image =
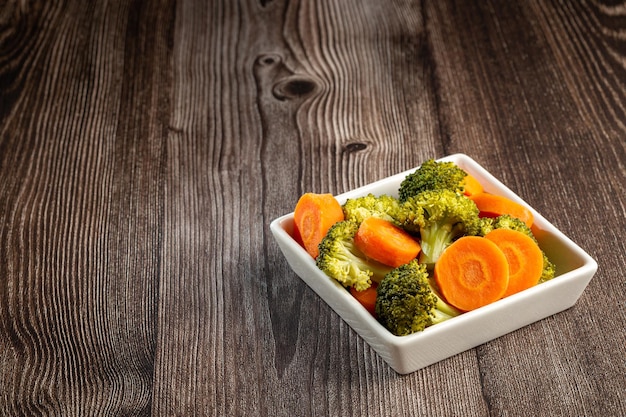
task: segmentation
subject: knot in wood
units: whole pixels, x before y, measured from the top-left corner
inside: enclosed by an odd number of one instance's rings
[[[273,94],[277,99],[282,100],[297,98],[302,98],[310,95],[316,90],[317,86],[313,80],[309,78],[301,76],[293,76],[280,81],[275,84],[272,91]]]
[[[255,63],[256,65],[261,66],[270,66],[281,63],[282,62],[282,58],[280,55],[276,54],[268,53],[270,54],[263,54],[257,57]]]
[[[358,142],[355,142],[345,145],[344,150],[347,152],[352,153],[361,151],[367,148],[367,144],[365,143]]]

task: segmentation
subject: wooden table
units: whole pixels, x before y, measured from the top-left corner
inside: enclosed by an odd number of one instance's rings
[[[391,416],[615,416],[626,412],[625,191],[626,179],[626,8],[611,1],[281,1],[3,1],[0,9],[0,416],[180,415],[233,416]],[[399,376],[290,269],[269,232],[269,221],[291,211],[303,191],[340,193],[451,153],[466,153],[495,175],[598,260],[599,269],[575,307],[409,375]]]

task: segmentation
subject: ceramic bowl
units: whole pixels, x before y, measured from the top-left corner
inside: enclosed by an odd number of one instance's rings
[[[482,344],[573,306],[597,270],[597,263],[584,251],[519,197],[471,158],[463,154],[454,154],[439,160],[453,162],[478,179],[487,192],[504,196],[529,207],[535,216],[534,230],[541,247],[556,266],[556,277],[551,280],[483,307],[427,328],[421,332],[406,336],[395,336],[386,329],[355,300],[343,286],[320,271],[311,257],[292,237],[294,225],[292,212],[271,221],[270,229],[292,270],[310,287],[347,323],[398,373],[407,374]],[[349,198],[354,198],[372,193],[376,195],[386,194],[396,196],[400,183],[415,168],[336,196],[341,205]]]

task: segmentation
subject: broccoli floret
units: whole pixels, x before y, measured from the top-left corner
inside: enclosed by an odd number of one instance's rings
[[[542,249],[543,257],[543,267],[542,274],[540,278],[538,283],[542,283],[550,280],[555,277],[556,269],[556,265],[552,262],[550,260]]]
[[[346,220],[351,220],[359,224],[365,219],[369,217],[377,217],[388,221],[397,225],[396,219],[400,206],[398,199],[388,195],[384,195],[376,196],[370,193],[368,195],[347,200],[343,206],[344,216]]]
[[[354,237],[358,229],[358,224],[352,221],[346,220],[336,223],[331,227],[319,245],[319,254],[316,260],[316,266],[330,277],[335,279],[346,287],[354,286],[356,290],[361,291],[370,287],[373,280],[380,281],[392,268],[369,259],[354,245]]]
[[[442,300],[436,293],[430,281],[426,266],[414,260],[408,263],[396,268],[386,275],[377,288],[377,294],[375,310],[379,322],[395,335],[402,336],[421,331],[427,327],[459,315],[459,311]]]
[[[422,164],[415,172],[408,174],[402,182],[399,189],[399,199],[402,203],[411,197],[416,196],[424,191],[440,190],[445,189],[457,192],[462,193],[463,189],[463,180],[468,174],[453,162],[440,162],[430,159]]]
[[[419,232],[421,245],[420,262],[427,264],[429,268],[433,267],[445,248],[459,237],[466,235],[478,235],[481,231],[481,221],[479,217],[479,211],[474,202],[467,197],[450,190],[436,190],[423,192],[415,196],[411,197],[403,203],[398,219],[402,228],[412,232]]]
[[[536,240],[530,228],[526,224],[525,222],[520,219],[507,214],[492,218],[486,217],[481,219],[481,235],[485,235],[495,229],[509,229],[521,232],[529,236],[536,242]]]
[[[539,244],[530,227],[527,226],[525,222],[515,217],[506,214],[493,218],[482,218],[480,235],[484,236],[491,231],[495,229],[509,229],[521,232],[532,238],[535,243]],[[554,277],[556,270],[555,264],[551,262],[543,250],[541,250],[543,257],[543,271],[539,283],[547,281]]]

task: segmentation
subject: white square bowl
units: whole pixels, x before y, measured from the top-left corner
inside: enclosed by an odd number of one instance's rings
[[[439,160],[453,162],[480,181],[487,192],[507,197],[530,208],[535,218],[533,229],[541,247],[556,267],[556,277],[551,280],[483,307],[427,328],[421,332],[405,336],[395,336],[380,324],[344,287],[317,268],[314,260],[293,238],[293,212],[271,221],[270,229],[291,268],[398,373],[407,374],[511,332],[529,324],[564,310],[574,305],[597,270],[597,263],[584,251],[504,185],[468,156],[463,154],[454,154]],[[396,197],[401,181],[415,168],[336,196],[341,205],[348,199],[371,194],[377,195],[388,194]]]

